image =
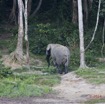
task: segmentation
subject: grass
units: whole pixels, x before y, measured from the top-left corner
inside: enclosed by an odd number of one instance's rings
[[[41,96],[43,94],[51,92],[51,88],[50,88],[47,86],[42,86],[40,87],[36,85],[29,85],[22,83],[18,84],[15,84],[17,85],[11,84],[6,85],[8,84],[5,85],[5,84],[0,85],[0,96],[2,97],[6,96],[4,97],[12,97],[27,96]]]
[[[98,67],[94,68],[96,67],[92,68],[80,69],[79,68],[76,72],[76,74],[83,77],[84,78],[89,82],[95,84],[101,84],[105,83],[105,66],[103,62],[103,64],[101,63]]]
[[[76,74],[84,78],[85,79],[87,80],[85,81],[89,81],[88,82],[96,85],[105,84],[105,64],[103,63],[101,63],[95,68],[96,67],[92,68],[82,69],[78,69],[76,72]],[[105,104],[105,98],[98,98],[100,99],[96,98],[98,99],[92,99],[88,101],[85,102],[85,104],[90,104],[103,103],[104,102]]]
[[[28,96],[42,96],[40,95],[51,93],[53,91],[51,87],[59,83],[60,83],[60,77],[57,75],[49,75],[51,74],[45,75],[34,75],[28,74],[30,75],[26,74],[28,75],[22,74],[23,75],[19,74],[21,75],[17,75],[10,77],[12,76],[6,77],[2,77],[4,78],[0,79],[0,97],[13,97]]]
[[[51,87],[59,83],[60,83],[60,77],[59,75],[51,74],[53,75],[48,74],[44,75],[45,74],[41,75],[43,74],[21,74],[21,73],[16,75],[12,74],[15,72],[10,72],[10,69],[8,68],[6,68],[0,63],[1,68],[0,69],[1,69],[0,74],[0,97],[14,97],[29,96],[40,96],[44,94],[47,94],[53,92],[52,88]]]
[[[90,100],[84,103],[87,104],[105,104],[105,98],[101,99],[96,99]]]

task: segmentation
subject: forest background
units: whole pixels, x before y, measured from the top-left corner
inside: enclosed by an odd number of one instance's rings
[[[75,0],[48,0],[29,0],[28,3],[28,14],[29,28],[28,32],[29,40],[30,52],[37,55],[45,55],[45,51],[47,44],[52,43],[57,43],[68,46],[70,48],[71,54],[71,66],[79,66],[79,39],[78,24],[78,20],[77,1]],[[9,52],[10,53],[15,50],[17,42],[18,26],[18,7],[16,3],[16,0],[0,0],[0,31],[2,35],[4,31],[11,33],[9,43],[6,47],[8,48]],[[103,32],[104,28],[105,12],[105,1],[103,0],[102,0],[101,5],[99,21],[98,25],[98,29],[96,32],[95,38],[91,45],[86,52],[86,62],[88,66],[95,66],[95,62],[96,62],[98,57],[104,57],[105,52],[105,48],[103,46],[105,41]],[[83,0],[83,10],[84,34],[84,38],[85,44],[84,42],[85,47],[88,45],[92,37],[97,18],[98,5],[99,1],[97,0]],[[3,44],[1,40],[1,42],[1,49],[2,51],[2,46]],[[5,34],[0,37],[6,37]],[[6,29],[5,26],[8,25]]]

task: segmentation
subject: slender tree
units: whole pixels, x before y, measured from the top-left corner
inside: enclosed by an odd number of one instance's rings
[[[80,0],[78,0],[78,19],[79,27],[79,31],[80,45],[80,68],[85,68],[86,66],[85,61],[85,57],[84,44],[84,35],[83,24],[83,20],[82,7],[82,1]]]
[[[20,62],[22,61],[23,57],[23,37],[24,33],[23,28],[23,14],[22,10],[23,12],[22,4],[22,0],[18,0],[18,8],[19,12],[18,17],[18,25],[19,23],[18,32],[18,38],[16,50],[15,49],[15,54],[14,54],[16,59]]]
[[[39,3],[37,7],[31,15],[31,18],[35,16],[35,15],[38,11],[39,10],[42,3],[42,0],[39,0]]]
[[[26,47],[26,60],[28,67],[29,65],[29,46],[28,33],[28,15],[27,6],[28,0],[25,0],[25,8],[24,12],[25,24],[25,35]]]
[[[93,41],[94,40],[97,29],[99,21],[99,16],[100,10],[101,0],[99,0],[99,2],[97,14],[97,19],[95,27],[92,38],[91,39],[89,43],[85,49],[86,50],[87,50]]]
[[[21,64],[22,64],[24,59],[23,54],[23,39],[24,33],[23,20],[23,10],[24,12],[23,7],[23,1],[22,0],[18,0],[18,11],[19,9],[18,14],[18,37],[17,44],[16,48],[14,52],[12,52],[10,56],[11,56],[11,60],[14,61],[15,59],[15,61],[20,63]]]

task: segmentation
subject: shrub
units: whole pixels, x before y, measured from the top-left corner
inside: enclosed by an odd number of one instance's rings
[[[68,46],[73,46],[71,45],[77,44],[75,43],[79,40],[77,32],[78,32],[75,26],[69,24],[65,22],[64,25],[58,27],[54,26],[49,23],[43,24],[42,23],[40,24],[32,25],[29,29],[29,34],[30,48],[31,52],[37,54],[45,54],[45,51],[47,44],[52,43],[57,43]]]
[[[12,76],[13,74],[13,73],[10,68],[5,67],[2,63],[1,61],[0,64],[0,76],[1,78],[6,77]]]

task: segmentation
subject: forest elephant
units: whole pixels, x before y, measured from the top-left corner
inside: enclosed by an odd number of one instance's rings
[[[68,73],[68,66],[70,57],[70,53],[69,49],[65,46],[58,44],[48,44],[47,48],[46,49],[46,58],[48,65],[49,68],[50,64],[50,57],[52,60],[54,65],[57,69],[58,73],[62,74],[64,71],[65,74]]]

